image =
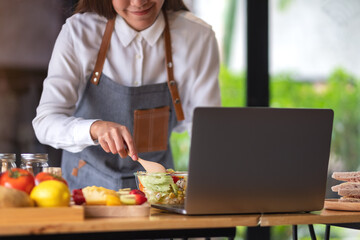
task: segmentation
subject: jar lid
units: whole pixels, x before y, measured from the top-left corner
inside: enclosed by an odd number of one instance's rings
[[[22,154],[21,155],[21,160],[24,161],[39,161],[44,162],[48,161],[48,154],[44,153],[24,153]]]
[[[1,161],[15,161],[16,159],[16,154],[14,153],[0,153],[0,157]]]

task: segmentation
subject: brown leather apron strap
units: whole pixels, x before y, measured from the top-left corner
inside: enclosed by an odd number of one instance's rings
[[[104,63],[106,58],[107,51],[109,47],[111,38],[115,23],[115,18],[108,20],[105,31],[103,36],[102,41],[95,66],[94,71],[91,78],[91,83],[95,84],[93,85],[98,85],[102,72]]]
[[[174,78],[173,70],[174,66],[172,58],[171,38],[170,33],[167,15],[166,10],[163,9],[163,13],[165,21],[164,38],[166,55],[165,56],[167,74],[168,82],[168,87],[170,91],[177,118],[178,121],[185,120],[182,106],[178,90],[176,82]]]

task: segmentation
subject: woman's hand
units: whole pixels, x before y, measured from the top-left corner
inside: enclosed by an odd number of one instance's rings
[[[119,154],[123,159],[129,155],[134,160],[138,160],[137,154],[131,133],[126,126],[114,122],[104,121],[95,121],[90,128],[90,133],[93,140],[97,140],[101,146],[106,152],[110,152],[114,154]]]

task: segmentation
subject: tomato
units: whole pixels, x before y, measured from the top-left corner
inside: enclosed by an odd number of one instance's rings
[[[60,181],[64,183],[68,186],[68,185],[67,181],[63,178],[54,174],[45,172],[41,172],[37,174],[35,178],[35,184],[37,185],[41,182],[48,180],[55,180]]]
[[[176,183],[180,178],[176,176],[172,176],[174,183]]]
[[[9,188],[11,188],[23,191],[29,195],[35,184],[33,175],[28,171],[23,169],[18,168],[14,168],[4,172],[1,176],[0,181],[0,185]]]

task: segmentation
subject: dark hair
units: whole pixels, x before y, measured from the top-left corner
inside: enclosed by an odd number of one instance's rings
[[[79,0],[79,1],[74,12],[77,13],[94,12],[109,19],[115,18],[117,13],[113,7],[112,2],[112,0]],[[178,11],[181,10],[189,11],[189,10],[183,2],[183,0],[164,0],[164,4],[162,8],[166,10]]]

